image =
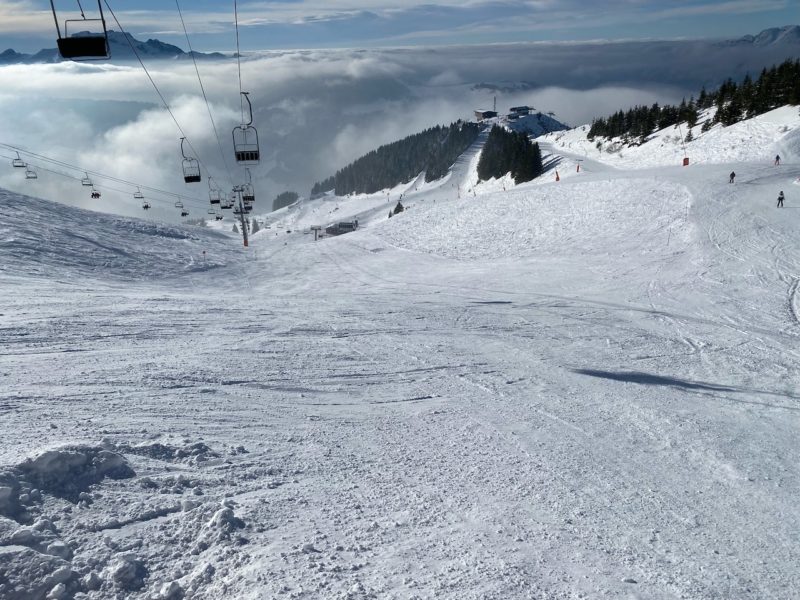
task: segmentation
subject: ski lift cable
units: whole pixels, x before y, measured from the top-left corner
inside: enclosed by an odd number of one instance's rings
[[[179,2],[179,0],[175,0],[176,6],[186,39],[190,55],[191,55],[199,83],[209,116],[218,145],[225,169],[228,175],[229,182],[233,185],[233,178],[222,146],[221,141],[211,109],[203,82],[200,73],[195,54],[193,50]]]
[[[78,172],[92,175],[97,179],[105,180],[139,189],[174,198],[187,199],[204,204],[205,200],[156,188],[138,183],[129,181],[95,171],[87,170],[80,167],[15,147],[11,145],[0,142],[0,146],[37,159],[44,162]],[[84,178],[60,172],[49,170],[38,165],[33,166],[80,182]],[[106,184],[100,186],[95,182],[93,182],[95,186],[102,187],[125,194],[131,193],[130,190],[122,190],[110,187]],[[4,158],[13,159],[13,157],[0,156],[0,158]]]
[[[244,123],[244,102],[242,81],[241,62],[240,39],[239,33],[238,10],[238,4],[237,0],[234,0],[235,31],[236,33],[236,44],[237,50],[236,54],[237,58],[238,76],[240,96],[241,119]]]
[[[251,127],[253,122],[253,109],[248,93],[243,91],[243,83],[241,63],[241,52],[238,10],[238,0],[234,0],[234,8],[236,43],[236,50],[241,117],[241,124],[233,129],[232,133],[236,162],[240,165],[260,163],[260,152],[258,140],[258,133],[255,127]],[[247,104],[249,112],[249,120],[245,122],[245,100]]]
[[[63,177],[78,182],[82,181],[79,177],[53,169],[48,168],[37,164],[29,163],[27,167],[34,167],[37,171],[45,172]],[[105,184],[94,184],[92,187],[93,191],[100,189],[116,192],[125,195],[130,194],[130,190],[126,190],[118,188]],[[164,203],[172,205],[174,201],[155,197],[148,197],[146,200],[148,204],[154,202]],[[196,200],[193,198],[189,198],[185,196],[175,194],[174,196],[183,200]],[[0,153],[0,158],[13,158],[4,155]],[[169,192],[160,192],[166,194],[173,194]]]
[[[53,169],[48,168],[40,164],[26,163],[27,167],[33,167],[38,171],[50,173],[56,175],[78,182],[82,182],[83,178],[74,176],[74,175]],[[104,184],[103,185],[97,184],[92,184],[92,189],[93,191],[100,188],[125,194],[129,193],[128,190],[123,190]],[[11,158],[4,155],[0,155],[0,158]]]
[[[187,197],[186,194],[180,194],[141,184],[98,172],[90,170],[55,159],[50,158],[18,147],[0,142],[0,147],[4,147],[33,157],[46,162],[72,170],[92,175],[97,178],[103,179],[129,186],[143,189],[163,195],[183,198]],[[192,200],[202,201],[195,197]]]
[[[131,40],[130,36],[122,26],[118,18],[109,4],[108,0],[103,0],[108,10],[128,44],[147,76],[166,109],[175,123],[182,137],[186,138],[186,140],[198,163],[202,167],[210,174],[209,170],[200,159],[199,154],[194,147],[177,119],[167,101],[155,82]]]
[[[84,11],[81,4],[80,0],[76,0],[79,8],[80,10],[81,16],[84,20],[86,19]]]
[[[81,178],[59,171],[53,170],[37,164],[26,162],[25,167],[28,168],[34,168],[39,171],[47,172],[65,177],[75,181],[80,182]],[[14,158],[4,154],[0,154],[0,158],[8,159]]]
[[[33,167],[38,171],[46,172],[66,178],[77,182],[81,182],[82,178],[57,170],[45,167],[40,164],[26,163],[27,167]],[[100,188],[124,194],[130,194],[129,190],[124,190],[105,184],[93,184],[92,187],[93,190]],[[12,158],[4,155],[0,154],[0,158]],[[156,199],[160,201],[169,202],[166,200]]]

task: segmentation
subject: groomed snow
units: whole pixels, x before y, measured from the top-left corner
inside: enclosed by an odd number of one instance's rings
[[[374,195],[306,201],[264,217],[270,223],[244,252],[233,234],[97,215],[7,193],[0,194],[0,379],[0,598],[314,599],[788,599],[800,596],[799,425],[800,253],[800,115],[790,106],[747,123],[711,130],[688,146],[691,165],[679,166],[683,153],[666,132],[639,148],[600,153],[580,129],[542,138],[549,170],[537,181],[515,187],[509,178],[479,184],[474,172],[483,137],[440,183],[416,182]],[[303,230],[359,217],[359,231],[315,242]],[[774,207],[780,189],[786,191],[786,209]],[[405,211],[388,219],[402,193]]]

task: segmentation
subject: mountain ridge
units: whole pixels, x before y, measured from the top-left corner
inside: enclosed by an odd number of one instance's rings
[[[151,38],[144,42],[135,38],[130,34],[109,30],[109,43],[111,51],[111,60],[135,60],[135,56],[126,40],[126,36],[130,39],[140,55],[153,59],[184,59],[193,55],[197,58],[218,60],[228,58],[225,54],[217,52],[209,53],[195,52],[187,52],[179,47],[160,40]],[[755,35],[746,35],[736,39],[723,40],[711,43],[718,46],[743,47],[750,46],[761,48],[773,46],[800,45],[800,25],[788,25],[780,27],[768,28]],[[11,47],[0,53],[0,65],[50,63],[63,61],[56,48],[45,48],[31,54],[21,53]],[[473,84],[473,89],[506,92],[526,91],[537,87],[536,82],[525,81],[521,82],[480,82]],[[75,35],[81,35],[87,32],[82,32]]]
[[[121,61],[136,60],[136,56],[131,49],[132,44],[139,56],[160,60],[179,60],[194,57],[200,59],[220,60],[228,57],[220,52],[211,53],[187,52],[177,46],[152,38],[145,41],[138,40],[132,34],[108,30],[108,36],[111,61]],[[0,65],[21,64],[55,63],[64,61],[59,54],[57,48],[46,48],[32,54],[20,53],[11,48],[0,53]],[[79,32],[72,37],[86,36],[89,32]]]
[[[743,45],[750,44],[757,47],[764,47],[773,45],[796,44],[800,45],[800,25],[788,25],[786,26],[766,29],[755,35],[747,35],[729,43],[736,45]]]

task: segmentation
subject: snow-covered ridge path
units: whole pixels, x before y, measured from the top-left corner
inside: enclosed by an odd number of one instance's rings
[[[14,485],[21,504],[0,521],[0,599],[43,597],[54,589],[62,598],[509,598],[786,599],[800,596],[800,512],[797,282],[800,277],[800,163],[794,137],[782,138],[785,163],[778,168],[758,157],[720,165],[609,167],[585,161],[579,175],[569,151],[560,155],[561,182],[551,177],[503,192],[500,181],[482,185],[460,199],[452,191],[472,189],[468,168],[443,185],[406,193],[408,211],[387,220],[379,206],[393,206],[398,196],[319,201],[315,210],[283,211],[244,254],[231,237],[200,231],[183,238],[154,236],[121,219],[110,243],[108,218],[25,198],[0,196],[0,215],[8,226],[0,232],[2,307],[0,311],[0,489]],[[335,215],[357,214],[366,201],[377,215],[356,233],[319,242],[299,231],[337,203]],[[111,261],[103,248],[58,253],[77,239],[55,225],[65,218],[82,224],[81,236],[118,250]],[[41,239],[46,230],[50,239],[20,260],[19,239]],[[73,489],[57,473],[68,465],[84,484]],[[787,194],[787,209],[773,206],[779,189]],[[38,494],[25,492],[23,483],[41,486]],[[72,449],[42,455],[67,443]]]

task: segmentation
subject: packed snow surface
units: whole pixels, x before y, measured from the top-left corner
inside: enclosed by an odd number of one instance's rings
[[[515,187],[509,177],[479,184],[474,172],[483,136],[440,182],[416,181],[372,196],[324,197],[271,213],[245,252],[234,234],[105,216],[0,192],[0,556],[0,599],[512,599],[787,599],[800,597],[800,383],[797,372],[800,342],[800,185],[797,107],[789,107],[752,121],[707,132],[687,146],[692,163],[684,168],[670,131],[637,148],[600,152],[580,129],[541,139],[549,169],[539,180]],[[315,242],[307,228],[357,218],[359,231]],[[786,193],[786,209],[775,208],[778,191]],[[406,210],[387,218],[400,200]]]

